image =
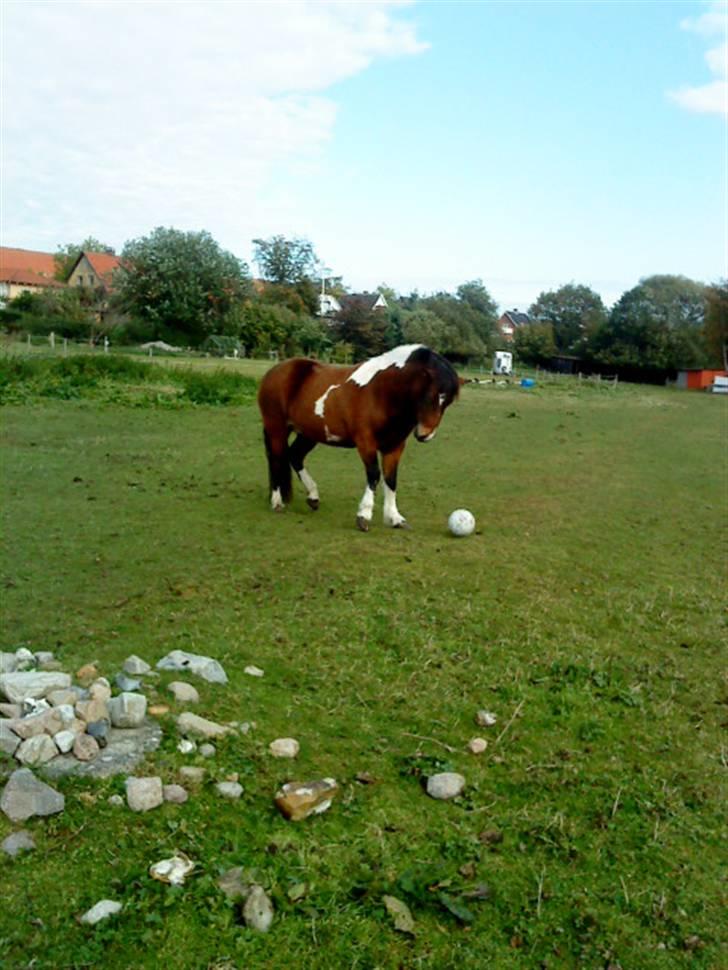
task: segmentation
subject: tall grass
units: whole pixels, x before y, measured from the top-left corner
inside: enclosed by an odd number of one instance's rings
[[[6,355],[0,358],[0,404],[25,403],[47,399],[68,400],[91,399],[135,406],[200,404],[211,405],[246,404],[254,399],[256,383],[252,378],[220,369],[204,372],[187,368],[165,368],[125,356],[111,355],[81,355],[53,358],[37,358]]]

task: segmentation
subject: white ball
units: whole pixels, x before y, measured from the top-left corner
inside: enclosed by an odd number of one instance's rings
[[[448,518],[448,527],[451,533],[457,537],[463,537],[471,535],[475,528],[475,519],[471,512],[465,509],[455,509]]]

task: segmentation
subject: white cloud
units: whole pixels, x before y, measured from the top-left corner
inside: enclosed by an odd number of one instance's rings
[[[260,216],[286,210],[287,200],[269,187],[280,166],[315,164],[334,132],[337,106],[330,87],[368,68],[377,59],[417,54],[426,49],[403,14],[407,4],[392,0],[374,0],[368,3],[264,0],[257,2],[18,2],[3,3],[2,39],[4,140],[3,149],[4,240],[19,245],[55,245],[91,233],[119,246],[132,234],[145,233],[158,224],[173,224],[181,228],[208,228],[228,241],[261,233]]]
[[[687,110],[699,113],[714,113],[728,116],[728,38],[728,3],[724,0],[714,0],[700,16],[683,20],[680,25],[683,29],[696,33],[710,41],[717,35],[723,35],[723,42],[709,48],[705,55],[705,59],[711,73],[716,76],[714,80],[698,86],[684,86],[678,90],[669,92],[670,98]]]

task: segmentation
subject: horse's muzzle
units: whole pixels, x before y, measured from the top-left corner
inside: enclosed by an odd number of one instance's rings
[[[437,432],[437,428],[434,429],[428,432],[420,432],[419,426],[415,432],[415,437],[418,442],[425,443],[431,441],[435,436]]]

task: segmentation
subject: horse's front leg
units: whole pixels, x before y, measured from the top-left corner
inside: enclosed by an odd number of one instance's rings
[[[396,495],[398,465],[405,447],[406,442],[402,442],[397,448],[383,455],[382,464],[384,479],[384,507],[383,512],[384,524],[396,528],[408,529],[409,525],[397,508]]]
[[[369,530],[373,514],[375,494],[381,475],[378,460],[376,446],[370,443],[357,444],[358,452],[365,466],[366,472],[367,484],[357,512],[357,528],[365,532]]]

